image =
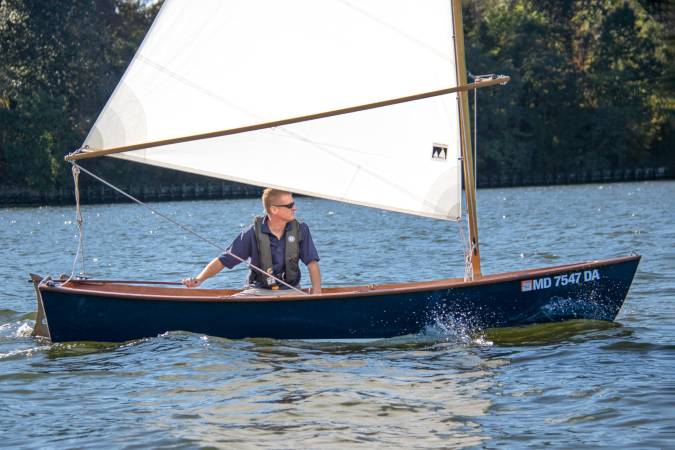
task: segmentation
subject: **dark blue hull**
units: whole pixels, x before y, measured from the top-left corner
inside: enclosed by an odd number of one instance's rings
[[[228,338],[265,337],[283,339],[329,339],[384,338],[419,333],[434,325],[460,324],[473,328],[501,327],[575,319],[614,320],[627,296],[640,256],[488,276],[473,282],[452,280],[374,287],[343,288],[318,296],[245,299],[214,294],[209,297],[203,289],[198,296],[185,289],[137,287],[127,285],[117,288],[104,283],[72,282],[63,286],[59,283],[41,282],[38,287],[38,302],[42,301],[49,339],[53,341],[126,341],[180,330]],[[38,324],[44,321],[38,316]]]

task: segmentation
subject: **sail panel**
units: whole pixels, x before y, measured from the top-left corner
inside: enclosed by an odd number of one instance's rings
[[[457,85],[452,38],[451,6],[449,0],[321,0],[227,0],[167,0],[127,71],[83,144],[92,149],[116,148],[270,122],[443,89]],[[459,178],[456,163],[459,147],[456,93],[452,95],[239,135],[158,147],[119,155],[123,158],[263,186],[275,186],[310,195],[442,218],[459,218]],[[448,144],[446,159],[432,158],[433,143]]]
[[[451,95],[392,106],[247,133],[116,154],[115,157],[261,186],[271,186],[309,195],[350,203],[442,219],[455,220],[460,217],[460,164],[457,139],[448,116],[456,101]]]

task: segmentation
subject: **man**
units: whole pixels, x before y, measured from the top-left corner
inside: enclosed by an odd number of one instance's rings
[[[207,279],[217,274],[226,267],[230,269],[244,260],[250,259],[251,264],[274,276],[272,277],[251,268],[248,277],[248,286],[238,295],[281,295],[297,293],[274,278],[282,280],[290,286],[299,287],[300,279],[299,259],[308,267],[312,286],[311,294],[321,294],[321,279],[318,254],[313,242],[308,226],[295,220],[296,206],[291,193],[270,188],[266,188],[262,195],[263,206],[267,214],[263,217],[256,217],[253,225],[239,235],[232,243],[225,253],[214,259],[195,277],[183,279],[182,283],[189,288],[197,287]]]

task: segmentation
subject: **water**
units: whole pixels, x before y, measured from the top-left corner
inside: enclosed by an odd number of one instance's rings
[[[481,190],[478,195],[484,272],[491,273],[638,253],[644,256],[625,305],[616,323],[581,321],[498,330],[465,330],[444,323],[422,335],[375,341],[311,342],[258,339],[235,341],[179,332],[122,344],[50,344],[29,338],[36,308],[27,272],[57,275],[70,272],[77,237],[72,208],[21,208],[0,210],[0,244],[6,285],[0,292],[0,446],[12,448],[374,448],[545,447],[673,448],[675,440],[675,181],[645,183]],[[463,265],[457,225],[302,197],[298,202],[300,217],[311,225],[326,285],[420,280],[463,275]],[[174,280],[194,274],[218,252],[134,205],[86,205],[86,272],[96,277]],[[257,199],[156,204],[161,211],[226,245],[260,208]],[[234,269],[209,282],[208,286],[241,286],[245,269]]]

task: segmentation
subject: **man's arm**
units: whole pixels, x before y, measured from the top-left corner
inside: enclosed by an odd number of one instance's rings
[[[252,232],[252,226],[248,230],[244,231],[237,236],[227,250],[221,255],[213,260],[195,277],[183,279],[182,282],[186,287],[191,288],[197,287],[209,278],[217,274],[226,267],[231,269],[242,261],[250,257],[251,251],[252,239],[254,239]]]
[[[311,292],[313,294],[322,294],[321,281],[321,275],[320,268],[318,262],[315,260],[307,264],[309,272],[312,285]]]
[[[222,271],[225,266],[221,263],[218,257],[210,262],[196,277],[188,278],[182,280],[182,284],[189,288],[193,288],[198,286],[206,280]]]
[[[321,294],[321,274],[318,262],[319,260],[319,256],[312,239],[311,234],[307,225],[301,222],[300,227],[301,236],[300,247],[300,259],[305,263],[308,268],[312,285],[311,294]]]

